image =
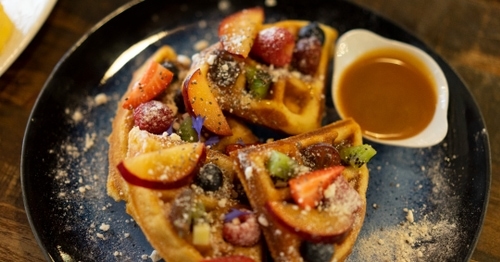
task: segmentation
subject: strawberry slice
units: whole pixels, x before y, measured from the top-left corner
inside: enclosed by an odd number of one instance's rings
[[[141,104],[150,101],[166,89],[171,82],[173,78],[173,74],[172,72],[155,61],[151,61],[147,69],[139,81],[136,82],[128,94],[122,106],[126,109],[131,109],[135,108]]]
[[[289,180],[289,184],[292,197],[299,207],[304,209],[309,208],[313,208],[317,206],[320,201],[323,197],[323,191],[341,174],[345,167],[343,166],[334,166],[314,171],[297,177]]]
[[[205,259],[200,262],[255,262],[253,259],[245,256],[239,255],[235,255],[231,256],[223,257],[209,259]]]
[[[236,55],[239,55],[245,58],[247,57],[251,49],[254,40],[264,21],[264,10],[260,7],[254,7],[256,8],[245,9],[229,16],[222,20],[218,29],[218,35],[224,50]]]
[[[290,63],[292,59],[295,45],[295,37],[290,31],[285,28],[281,27],[271,27],[263,30],[259,32],[252,47],[251,51],[251,55],[255,56],[259,58],[264,62],[278,67],[282,67]]]

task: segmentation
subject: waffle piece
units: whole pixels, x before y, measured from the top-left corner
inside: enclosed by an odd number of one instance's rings
[[[229,157],[213,150],[208,150],[206,159],[202,168],[212,164],[216,166],[222,170],[223,176],[222,184],[219,189],[213,191],[205,190],[194,182],[176,189],[164,190],[155,190],[144,187],[128,184],[128,192],[127,211],[139,225],[150,243],[162,256],[167,261],[199,261],[207,257],[221,257],[235,255],[242,255],[260,262],[262,255],[262,245],[260,241],[248,247],[229,243],[223,236],[224,218],[233,208],[250,210],[236,198],[237,194],[235,187],[237,177],[234,168],[233,163]],[[164,149],[185,143],[174,136],[156,135],[135,128],[130,131],[129,140],[129,157],[160,148]],[[206,245],[196,244],[194,225],[199,218],[191,218],[200,216],[204,223],[210,227],[210,243]]]
[[[350,253],[363,223],[366,209],[366,193],[368,181],[368,170],[365,164],[359,168],[351,167],[345,167],[342,175],[353,189],[358,193],[360,201],[359,207],[352,215],[349,211],[347,216],[339,215],[324,221],[318,216],[324,211],[318,211],[319,207],[302,209],[296,206],[292,197],[293,193],[288,185],[280,186],[276,179],[272,178],[267,164],[272,151],[278,151],[287,155],[293,159],[301,166],[308,161],[305,157],[304,150],[310,146],[321,143],[329,143],[337,147],[355,146],[362,144],[362,135],[359,127],[353,120],[342,120],[311,132],[256,146],[252,146],[231,152],[231,156],[237,160],[239,167],[237,172],[253,208],[260,220],[265,222],[262,227],[268,247],[275,261],[303,261],[301,250],[308,241],[319,242],[326,240],[333,243],[334,251],[331,261],[343,261]],[[338,236],[330,235],[321,235],[329,230],[328,226],[335,226],[335,222],[343,219],[351,220],[350,230],[343,232],[337,232]],[[278,217],[272,207],[285,207],[291,206],[300,213],[286,217]],[[310,212],[317,215],[304,221],[299,217]],[[346,208],[353,210],[351,201],[345,201]],[[317,238],[315,238],[314,233],[306,232],[308,228],[314,228]],[[284,211],[280,215],[288,213]]]
[[[127,211],[139,225],[150,243],[166,261],[200,261],[205,258],[239,255],[251,258],[255,261],[260,261],[262,256],[262,244],[260,238],[254,244],[247,246],[227,241],[223,232],[226,222],[223,218],[234,209],[246,210],[251,208],[241,203],[236,189],[237,181],[232,160],[217,151],[205,149],[206,158],[199,161],[202,169],[212,164],[222,171],[222,186],[213,190],[206,190],[197,184],[194,178],[184,185],[166,189],[155,189],[125,180],[118,168],[124,161],[162,150],[166,150],[189,143],[180,139],[176,133],[170,135],[166,132],[159,134],[155,134],[140,129],[134,121],[133,110],[122,106],[131,97],[132,89],[145,72],[149,63],[155,61],[160,63],[169,62],[176,65],[178,80],[174,80],[167,89],[158,94],[154,99],[168,105],[173,110],[172,114],[178,119],[185,117],[181,109],[177,107],[175,101],[180,92],[180,81],[187,73],[187,66],[179,61],[175,52],[170,46],[163,46],[135,72],[132,80],[118,107],[117,112],[112,124],[112,132],[109,137],[109,171],[107,185],[107,193],[117,201],[125,200]],[[257,139],[241,122],[229,119],[229,124],[234,130],[234,136],[224,137],[219,145],[221,151],[225,145],[239,141],[253,143]],[[200,238],[198,232],[202,232],[201,243]]]
[[[129,96],[135,84],[147,70],[147,66],[150,61],[155,61],[161,63],[167,61],[174,63],[179,69],[178,78],[181,79],[185,77],[188,65],[178,62],[177,55],[175,51],[169,46],[163,46],[156,51],[133,75],[132,79],[127,89],[118,105],[116,113],[112,123],[112,132],[108,138],[109,146],[108,156],[109,160],[109,172],[107,182],[107,192],[116,201],[128,199],[128,185],[123,179],[116,167],[127,155],[129,148],[129,132],[134,126],[134,121],[132,111],[122,106]],[[178,114],[178,109],[174,101],[174,96],[180,91],[180,79],[171,83],[169,87],[161,97],[164,103],[168,104],[172,109],[174,114]]]
[[[337,34],[336,30],[326,25],[295,20],[287,20],[271,24],[265,24],[258,27],[260,32],[273,28],[279,28],[284,29],[291,34],[294,53],[290,61],[282,64],[281,60],[274,62],[273,57],[282,55],[270,54],[272,63],[280,63],[279,67],[258,56],[265,51],[255,51],[256,42],[250,53],[246,57],[228,52],[222,41],[215,44],[194,56],[191,71],[198,71],[207,82],[219,106],[224,112],[235,115],[253,123],[261,125],[290,134],[298,134],[320,128],[324,110],[325,79]],[[304,47],[318,45],[314,37],[300,36],[298,31],[312,25],[316,26],[322,33],[322,45],[317,49]],[[188,103],[195,103],[195,97],[188,98]],[[271,85],[262,89],[262,82],[266,82]],[[222,21],[221,27],[229,23]],[[192,81],[188,77],[185,81]]]

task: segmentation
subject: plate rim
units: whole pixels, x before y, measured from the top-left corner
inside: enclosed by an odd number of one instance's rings
[[[49,253],[45,243],[41,240],[39,231],[34,223],[27,194],[26,183],[26,176],[25,165],[26,161],[25,156],[27,150],[30,150],[26,147],[29,132],[33,128],[31,123],[36,110],[41,102],[44,93],[48,92],[48,87],[54,76],[59,70],[64,63],[78,48],[83,43],[93,34],[101,28],[104,24],[118,16],[124,11],[144,1],[145,0],[133,0],[122,5],[110,13],[93,26],[72,45],[59,60],[49,75],[36,99],[36,100],[29,115],[22,142],[20,165],[20,177],[22,196],[24,208],[31,231],[44,256],[47,261],[54,261],[54,260]],[[58,0],[51,0],[55,4]]]

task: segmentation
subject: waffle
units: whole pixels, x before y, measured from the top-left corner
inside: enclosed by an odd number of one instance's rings
[[[263,62],[251,55],[245,58],[234,55],[233,57],[241,71],[232,86],[228,87],[218,81],[208,81],[212,92],[217,99],[218,104],[224,112],[237,116],[255,124],[261,125],[293,135],[320,128],[324,110],[325,79],[328,72],[328,63],[332,56],[334,44],[337,36],[336,30],[323,24],[319,24],[325,35],[321,51],[320,61],[316,70],[307,74],[299,72],[291,64],[281,67],[276,67]],[[245,66],[253,66],[268,72],[272,78],[272,83],[268,94],[264,97],[256,97],[250,94],[247,87],[247,80],[245,72]],[[210,71],[210,64],[214,57],[221,53],[222,45],[220,41],[193,57],[192,70],[200,69],[202,74],[207,77],[211,74],[218,74]],[[288,20],[280,22],[262,25],[262,29],[273,27],[287,28],[296,38],[299,30],[311,22],[292,20]]]
[[[221,40],[195,55],[191,65],[183,62],[171,47],[163,46],[134,73],[132,80],[119,104],[109,138],[109,173],[107,183],[107,194],[117,201],[125,201],[127,211],[141,228],[150,243],[166,261],[200,261],[213,258],[235,259],[235,256],[243,256],[257,262],[263,260],[264,240],[258,232],[263,232],[268,247],[275,261],[302,261],[300,250],[305,239],[277,222],[269,213],[266,206],[269,202],[290,202],[290,190],[285,187],[274,188],[274,182],[265,171],[254,167],[264,165],[265,156],[269,150],[277,150],[292,156],[302,165],[304,161],[300,154],[300,147],[327,141],[337,147],[362,144],[359,127],[351,119],[321,127],[321,121],[324,110],[324,81],[337,32],[328,26],[318,24],[324,35],[318,56],[317,65],[305,68],[293,61],[279,66],[265,62],[257,56],[238,49],[227,52],[227,34],[222,34]],[[203,156],[196,160],[202,170],[211,163],[221,170],[223,178],[219,189],[207,190],[196,181],[197,175],[167,188],[145,187],[144,181],[132,182],[124,163],[131,159],[187,145],[194,147],[203,143]],[[175,119],[169,130],[159,134],[142,129],[133,117],[137,104],[131,105],[137,94],[136,84],[151,68],[147,66],[152,60],[160,63],[169,62],[176,67],[175,77],[166,90],[148,99],[158,101],[170,107]],[[360,168],[346,167],[342,175],[360,198],[361,206],[356,212],[351,225],[334,243],[335,251],[332,260],[342,261],[349,254],[363,222],[366,203],[365,197],[368,178],[368,171],[365,165]],[[275,27],[286,28],[295,38],[300,39],[298,31],[312,23],[292,20],[262,25],[263,9],[255,8],[249,11],[241,11],[238,15],[250,15],[250,22],[232,21],[229,25],[251,24],[256,31]],[[248,68],[257,68],[272,78],[270,89],[258,97],[249,88]],[[249,126],[255,124],[294,135],[285,139],[263,144]],[[237,77],[215,79],[210,76],[224,74],[213,69],[213,60],[224,52],[236,64],[224,65],[218,69],[227,70],[230,65],[239,72]],[[196,141],[183,137],[182,124],[185,119],[201,120]],[[209,243],[200,244],[194,229],[196,221],[209,225]],[[230,223],[235,225],[246,224],[255,229],[251,235],[242,230],[234,234],[234,228],[226,227]],[[249,236],[257,236],[251,244],[234,243]],[[214,144],[207,145],[210,139],[216,137],[218,141]],[[200,174],[198,164],[192,173]],[[253,43],[251,39],[245,38],[242,43]],[[141,96],[147,92],[140,84]],[[253,173],[248,173],[249,167],[253,168]]]
[[[134,126],[134,121],[131,110],[126,109],[121,106],[131,91],[134,84],[146,70],[146,66],[151,59],[158,62],[169,61],[177,61],[177,53],[169,46],[164,46],[160,48],[133,74],[132,79],[117,108],[116,114],[112,123],[112,131],[108,139],[110,145],[108,154],[109,160],[109,172],[107,182],[107,191],[110,196],[117,201],[123,200],[127,201],[129,196],[128,189],[128,183],[126,183],[117,169],[116,166],[127,156],[129,148],[129,133]],[[180,88],[179,82],[171,83],[171,88],[168,89],[168,93],[164,95],[164,100],[171,105],[176,114],[178,110],[173,101],[173,97]],[[186,67],[179,63],[177,63],[181,69],[179,76],[185,76]]]
[[[235,197],[237,193],[234,187],[236,183],[236,176],[232,161],[229,157],[213,150],[208,150],[206,160],[203,164],[214,164],[223,170],[224,183],[220,190],[213,192],[206,192],[192,184],[180,188],[169,190],[153,190],[139,186],[129,185],[129,200],[126,207],[128,212],[139,225],[150,243],[162,256],[167,261],[199,261],[207,257],[221,257],[233,255],[242,255],[260,262],[262,255],[262,246],[260,242],[250,247],[244,247],[233,245],[224,240],[222,232],[223,222],[222,218],[233,208],[241,208],[250,209],[241,203]],[[190,229],[183,228],[182,224],[176,227],[177,223],[176,219],[172,217],[178,215],[178,219],[182,219],[184,210],[179,213],[175,209],[175,201],[189,196],[193,198],[195,203],[202,203],[207,214],[211,230],[211,244],[207,247],[198,247],[194,244]],[[132,154],[140,154],[156,148],[166,148],[183,142],[168,137],[155,135],[133,128],[130,133],[129,138],[132,142],[128,151]]]
[[[330,142],[334,145],[359,145],[363,142],[359,126],[352,120],[342,120],[311,132],[256,146],[249,147],[231,152],[231,156],[237,160],[239,168],[237,172],[256,215],[268,222],[262,228],[269,249],[275,261],[303,261],[300,249],[304,239],[294,230],[284,226],[270,212],[266,207],[271,201],[283,203],[291,202],[291,195],[289,186],[278,188],[270,175],[266,165],[270,151],[277,150],[290,156],[300,163],[305,161],[301,153],[301,149],[317,143]],[[345,169],[342,174],[348,182],[358,193],[362,200],[361,208],[356,211],[351,230],[334,244],[334,254],[330,261],[343,261],[350,253],[364,220],[366,208],[366,193],[368,181],[368,168],[364,165],[359,168],[349,167]]]
[[[260,261],[262,256],[262,245],[260,241],[249,247],[234,245],[224,240],[222,232],[223,222],[222,218],[234,208],[239,209],[251,209],[238,198],[236,175],[233,161],[227,156],[213,149],[207,150],[206,158],[201,165],[214,164],[222,170],[223,178],[223,183],[220,189],[212,192],[206,192],[193,182],[181,187],[163,190],[157,190],[132,184],[126,181],[120,173],[117,167],[122,160],[143,154],[188,143],[180,139],[175,133],[170,135],[166,133],[158,135],[138,128],[134,123],[132,111],[121,106],[127,97],[134,83],[144,72],[146,66],[142,66],[134,75],[133,79],[118,108],[117,113],[113,121],[113,130],[109,137],[109,173],[107,183],[107,193],[117,201],[126,201],[126,210],[134,219],[141,228],[148,240],[164,259],[168,261],[200,261],[205,258],[240,255],[251,258],[255,261]],[[193,236],[187,222],[182,223],[182,218],[189,207],[176,204],[183,199],[191,199],[192,203],[199,204],[204,207],[203,216],[210,226],[210,245],[198,245],[193,242]],[[229,120],[235,134],[222,139],[219,146],[222,150],[224,145],[239,141],[254,142],[256,138],[237,120]],[[164,46],[157,51],[145,64],[152,60],[159,62],[166,61],[171,61],[178,64],[180,78],[185,76],[187,68],[177,62],[177,56],[174,50],[168,46]],[[180,86],[178,81],[171,84],[168,90],[157,98],[172,107],[177,115],[183,114],[175,105],[175,95],[179,93]]]

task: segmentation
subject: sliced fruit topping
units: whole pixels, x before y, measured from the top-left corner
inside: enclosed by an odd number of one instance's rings
[[[239,255],[233,255],[235,256],[230,256],[222,257],[207,259],[202,260],[201,262],[256,262],[253,259],[245,256]]]
[[[330,243],[316,243],[308,241],[303,241],[300,246],[300,252],[305,261],[310,262],[314,261],[315,262],[330,262],[334,254],[334,245]]]
[[[270,201],[266,203],[266,208],[269,212],[276,220],[278,222],[290,231],[298,235],[303,239],[314,242],[321,242],[330,243],[342,240],[351,228],[355,218],[351,216],[338,216],[332,213],[320,211],[316,209],[312,209],[307,211],[300,209],[297,205],[279,201]]]
[[[231,129],[223,113],[209,87],[206,76],[206,73],[202,73],[201,69],[197,69],[189,76],[184,80],[183,87],[183,95],[186,108],[190,115],[205,118],[204,127],[215,134],[223,136],[228,136],[232,134]]]
[[[303,209],[311,209],[317,206],[323,198],[323,193],[328,187],[337,177],[341,175],[342,171],[344,170],[344,166],[336,166],[314,171],[297,177],[288,181],[292,197],[299,207]]]
[[[141,104],[133,110],[134,124],[139,127],[139,129],[147,131],[153,134],[161,134],[166,131],[173,124],[174,118],[173,111],[166,105],[159,101],[153,100]]]
[[[324,44],[325,35],[319,24],[316,22],[312,22],[307,25],[303,27],[299,30],[298,37],[300,39],[309,38],[313,37],[318,39],[322,46],[323,42]]]
[[[173,73],[173,77],[172,82],[177,81],[179,79],[179,75],[180,71],[178,66],[174,63],[170,61],[164,61],[161,65]]]
[[[241,149],[246,147],[248,145],[236,143],[232,143],[234,144],[230,144],[226,145],[224,152],[227,156],[228,155],[233,151]]]
[[[211,228],[209,224],[205,222],[201,222],[203,223],[198,223],[193,225],[193,230],[192,235],[193,233],[193,239],[192,241],[193,245],[200,247],[206,247],[210,245],[210,236]]]
[[[126,109],[131,109],[135,108],[140,105],[140,104],[151,100],[164,91],[173,79],[173,73],[155,61],[151,61],[148,67],[145,72],[142,76],[139,81],[136,82],[128,94],[122,106]]]
[[[256,8],[247,9],[240,11],[229,16],[222,20],[218,29],[218,35],[221,43],[224,49],[232,54],[239,55],[245,58],[247,57],[250,51],[257,33],[260,29],[264,20],[264,10],[260,7],[254,7]]]
[[[322,47],[324,42],[325,37],[325,33],[317,22],[313,22],[303,27],[299,30],[298,37],[293,53],[292,66],[300,72],[304,74],[312,75],[316,72],[318,67],[321,60]]]
[[[292,33],[285,28],[279,27],[272,27],[261,30],[258,34],[251,51],[251,54],[259,58],[264,62],[278,67],[282,67],[290,63],[292,59],[293,52],[295,44],[295,38]]]
[[[299,39],[296,43],[293,53],[292,66],[300,72],[304,74],[312,75],[316,72],[321,59],[322,47],[321,42],[315,37],[305,38]]]
[[[194,191],[189,188],[185,188],[173,199],[168,216],[169,219],[176,231],[179,236],[184,238],[191,234],[191,227],[194,213],[198,214],[202,211],[192,211],[195,210],[200,210],[204,209],[203,206],[196,204]]]
[[[193,124],[193,117],[189,116],[183,119],[180,124],[179,131],[178,129],[178,134],[184,142],[185,141],[190,142],[194,142],[199,141],[199,138],[196,130],[194,129]]]
[[[320,209],[326,212],[340,216],[347,215],[345,216],[350,216],[356,212],[363,204],[363,202],[360,196],[356,190],[350,186],[346,179],[341,175],[336,178],[328,187],[324,192],[324,200]]]
[[[225,241],[234,245],[247,247],[255,245],[259,241],[261,233],[260,228],[254,213],[244,210],[243,212],[239,212],[237,216],[229,220],[224,222],[223,229],[223,237]],[[233,213],[237,211],[232,211]]]
[[[168,215],[168,219],[176,231],[177,235],[185,239],[192,239],[193,244],[202,247],[209,245],[210,231],[210,226],[207,221],[207,215],[203,203],[196,198],[194,191],[189,188],[184,188],[174,199],[171,203]]]
[[[297,167],[297,163],[291,158],[287,155],[279,151],[273,150],[271,152],[268,160],[266,166],[271,176],[281,179],[286,181],[296,175],[295,171]]]
[[[216,191],[222,186],[223,182],[223,174],[221,169],[217,165],[209,163],[202,167],[197,175],[195,176],[194,183],[200,187],[205,191]]]
[[[153,189],[168,189],[181,187],[189,183],[197,172],[201,164],[205,160],[206,154],[206,149],[204,143],[187,143],[152,152],[145,153],[132,157],[127,158],[120,162],[117,167],[124,179],[128,182],[135,185]]]
[[[216,85],[221,88],[228,88],[233,86],[241,72],[241,69],[239,64],[231,54],[226,51],[222,50],[217,50],[211,54],[207,62],[209,65],[208,73],[207,74],[210,80]]]
[[[342,161],[354,167],[358,168],[365,164],[376,154],[376,150],[371,146],[367,144],[363,144],[363,145],[354,146],[342,148],[340,151],[340,154]]]
[[[253,66],[247,66],[245,69],[245,73],[247,85],[250,93],[254,98],[261,99],[265,98],[269,92],[270,87],[272,83],[272,78],[270,74],[264,70],[257,68]]]
[[[314,170],[322,169],[328,167],[341,165],[341,160],[340,155],[338,151],[332,144],[324,143],[317,143],[304,148],[301,152],[305,160],[305,164],[309,167]]]

